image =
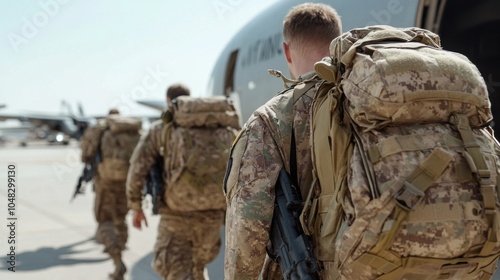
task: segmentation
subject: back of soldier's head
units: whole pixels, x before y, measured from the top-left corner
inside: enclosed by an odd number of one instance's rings
[[[283,35],[285,43],[289,45],[293,45],[296,49],[306,50],[312,47],[314,48],[327,49],[330,43],[333,39],[341,34],[342,27],[340,18],[335,9],[325,4],[315,3],[306,3],[294,6],[286,16],[283,23]]]
[[[180,83],[176,83],[176,84],[171,85],[167,90],[166,96],[167,94],[167,100],[173,100],[180,96],[188,96],[190,95],[190,91],[188,87],[185,85]]]
[[[108,115],[119,115],[119,110],[115,108],[111,108],[108,113]]]

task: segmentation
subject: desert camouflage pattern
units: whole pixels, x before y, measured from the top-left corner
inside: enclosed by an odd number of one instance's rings
[[[154,252],[152,267],[164,279],[202,279],[200,275],[207,264],[216,257],[220,248],[220,230],[224,223],[225,210],[215,210],[184,212],[174,211],[165,204],[161,204],[159,211],[161,217]],[[172,113],[168,111],[163,114],[162,119],[153,123],[147,133],[143,135],[135,149],[131,159],[127,182],[127,203],[129,208],[136,210],[142,210],[143,189],[149,171],[158,159],[163,160],[171,151],[165,149],[165,139],[167,131],[172,124]],[[219,183],[218,191],[221,192]]]
[[[234,108],[225,97],[220,96],[207,98],[194,98],[187,96],[183,96],[176,99],[173,108],[173,122],[167,130],[166,141],[166,151],[164,164],[167,178],[164,200],[171,210],[183,212],[191,211],[220,210],[225,210],[226,206],[225,199],[221,189],[231,145],[236,137],[239,127],[239,120]]]
[[[448,124],[430,124],[420,126],[390,127],[380,131],[361,134],[362,147],[365,151],[355,149],[351,159],[350,172],[347,180],[349,187],[348,195],[352,201],[352,205],[345,207],[346,215],[355,219],[345,223],[351,223],[337,239],[335,259],[343,277],[347,279],[374,279],[378,276],[388,273],[402,264],[395,256],[440,259],[449,260],[455,258],[478,257],[487,239],[489,226],[481,193],[481,188],[472,173],[466,159],[462,155],[465,151],[460,135]],[[399,207],[396,198],[405,188],[403,181],[429,157],[431,153],[441,151],[450,158],[445,170],[432,184],[425,193],[425,197],[410,212]],[[491,135],[485,136],[486,131],[476,130],[475,134],[492,175],[492,184],[498,186],[497,177],[500,173],[498,148],[492,147]],[[386,262],[392,264],[389,268],[377,269],[363,261],[363,253],[377,251],[375,244],[389,252]],[[490,279],[496,267],[496,256],[487,263],[492,265],[470,275],[462,275],[463,270],[445,272],[453,276],[449,279]],[[381,197],[374,197],[366,171],[363,167],[363,153],[369,154],[368,147],[381,152],[380,158],[370,157],[374,177]],[[439,279],[446,273],[438,269],[447,262],[435,264],[439,267],[430,270],[431,263],[414,268],[408,267],[409,274],[432,279]],[[490,255],[498,254],[500,247],[498,242]],[[474,263],[464,269],[468,270],[478,264]]]
[[[337,162],[344,156],[346,168],[345,177],[329,176],[318,164],[329,159],[317,160],[326,144],[313,145],[315,158],[315,170],[319,170],[319,179],[322,193],[334,196],[329,207],[342,213],[342,224],[337,223],[339,214],[326,212],[327,217],[337,217],[334,224],[323,218],[324,224],[315,225],[316,237],[338,235],[335,244],[318,243],[320,252],[330,251],[321,257],[328,279],[491,279],[500,253],[498,199],[500,167],[500,148],[489,128],[483,128],[491,119],[490,104],[485,84],[476,67],[462,55],[441,50],[438,35],[417,28],[405,29],[378,26],[353,30],[334,40],[331,45],[333,75],[328,78],[338,86],[332,86],[331,95],[344,94],[334,99],[342,104],[335,108],[347,113],[330,123],[328,128],[341,134],[331,134],[332,145],[341,144],[352,152],[349,156],[332,154],[332,161]],[[324,133],[325,124],[316,127],[313,123],[313,142]],[[331,190],[335,186],[344,186],[343,190]],[[332,117],[324,111],[323,118]]]
[[[162,155],[160,151],[163,150],[163,146],[162,142],[165,125],[161,119],[152,123],[148,132],[145,133],[140,139],[130,159],[130,166],[128,171],[126,184],[127,196],[127,203],[129,208],[133,210],[142,210],[143,191],[147,176],[151,168]]]
[[[122,279],[126,269],[121,259],[121,253],[125,248],[128,237],[127,227],[125,218],[128,211],[126,200],[126,186],[125,181],[127,177],[128,160],[139,138],[138,127],[132,133],[127,131],[123,132],[111,133],[110,128],[110,124],[115,120],[121,120],[120,116],[103,119],[95,126],[88,128],[84,135],[81,143],[82,153],[82,161],[95,163],[97,153],[100,152],[100,161],[94,171],[94,188],[95,194],[94,209],[94,213],[98,226],[96,234],[96,241],[104,245],[104,252],[109,254],[115,264],[114,279]],[[126,164],[121,164],[123,171],[119,168],[114,168],[108,164],[110,160],[123,162]]]
[[[88,127],[85,131],[80,142],[81,154],[81,158],[82,162],[87,163],[93,162],[99,148],[99,145],[103,131],[105,130],[107,126],[106,121],[103,119],[98,121],[96,125]]]
[[[161,219],[158,228],[158,232],[154,250],[152,265],[153,269],[164,279],[171,280],[184,279],[205,280],[203,275],[206,265],[213,261],[218,255],[221,245],[221,239],[220,235],[224,220],[225,211],[189,212],[173,214],[169,211],[160,210]]]
[[[290,173],[290,150],[293,126],[296,146],[297,180],[303,198],[307,197],[312,178],[310,146],[310,109],[316,89],[314,85],[310,90],[299,96],[294,104],[294,95],[292,89],[276,96],[254,112],[245,125],[237,140],[233,146],[224,186],[227,200],[225,268],[225,279],[258,279],[260,274],[263,279],[281,279],[281,272],[275,263],[270,261],[266,254],[266,246],[269,241],[269,231],[273,215],[275,198],[274,188],[279,172],[284,167]],[[301,78],[309,82],[300,84],[296,87],[303,87],[310,83],[316,84],[317,78],[311,73]]]
[[[101,177],[95,177],[95,216],[98,223],[98,229],[96,235],[96,239],[105,246],[104,251],[111,255],[115,255],[124,250],[128,237],[128,233],[126,221],[126,215],[128,211],[126,202],[125,183],[125,179],[121,182],[103,180]]]
[[[134,150],[140,138],[139,130],[141,126],[141,121],[134,119],[111,114],[106,120],[108,125],[101,138],[101,161],[97,167],[99,173],[102,178],[111,181],[123,181],[127,176],[129,165],[129,161]]]
[[[399,125],[427,122],[448,122],[451,113],[460,113],[468,116],[473,127],[483,126],[492,120],[491,107],[486,86],[476,66],[461,54],[442,50],[438,36],[426,30],[416,28],[398,29],[386,26],[374,26],[350,31],[332,41],[329,49],[333,58],[348,66],[342,74],[342,86],[344,94],[349,100],[348,112],[358,125],[368,129],[382,127],[388,124]],[[383,39],[389,37],[391,39],[381,43]]]
[[[185,127],[205,127],[209,128],[224,127],[231,127],[236,129],[240,128],[239,118],[232,103],[224,96],[214,96],[206,98],[196,98],[188,96],[180,96],[174,100],[173,110],[174,120],[173,120],[178,126]]]

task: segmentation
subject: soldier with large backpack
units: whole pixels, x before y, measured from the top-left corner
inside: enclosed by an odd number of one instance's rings
[[[325,279],[491,279],[496,269],[500,251],[500,213],[499,209],[500,173],[500,147],[489,126],[492,119],[491,108],[485,83],[478,70],[465,56],[441,49],[439,35],[420,28],[395,28],[387,26],[370,26],[349,31],[331,42],[329,57],[318,63],[315,68],[324,81],[320,86],[312,108],[312,144],[315,182],[304,214],[303,225],[313,238],[316,254],[324,269]]]
[[[126,181],[129,165],[129,161],[133,151],[140,138],[141,120],[120,116],[116,109],[112,109],[107,117],[94,126],[87,129],[81,141],[82,161],[87,163],[92,162],[95,167],[94,173],[95,201],[94,213],[98,224],[96,240],[105,246],[104,251],[110,255],[115,265],[115,271],[109,275],[111,279],[122,279],[126,271],[121,254],[125,247],[128,237],[127,225],[125,219],[128,209],[126,202]]]
[[[312,165],[309,138],[309,114],[319,78],[314,72],[314,63],[328,55],[329,42],[341,33],[341,21],[335,10],[328,5],[307,3],[294,7],[285,18],[283,29],[284,41],[283,45],[290,72],[297,85],[281,93],[256,110],[245,125],[233,147],[224,185],[228,205],[226,219],[225,279],[260,279],[259,274],[264,279],[281,279],[281,272],[266,254],[266,247],[270,240],[269,232],[273,218],[275,196],[275,184],[283,168],[292,177],[290,181],[300,188],[301,196],[305,198],[312,180]],[[284,279],[298,279],[296,275],[283,275]],[[272,256],[274,260],[281,257]]]
[[[133,226],[140,229],[143,222],[148,225],[142,209],[143,188],[151,169],[160,162],[159,166],[163,167],[163,186],[158,207],[160,218],[152,265],[155,271],[164,279],[205,279],[206,265],[217,257],[221,245],[220,230],[223,225],[226,206],[225,199],[220,187],[222,182],[231,144],[235,138],[240,127],[239,119],[233,106],[225,96],[198,98],[190,98],[188,88],[181,84],[174,84],[167,89],[167,102],[170,106],[163,114],[160,120],[152,124],[149,132],[141,140],[133,154],[127,181],[127,195],[129,207],[134,210]]]

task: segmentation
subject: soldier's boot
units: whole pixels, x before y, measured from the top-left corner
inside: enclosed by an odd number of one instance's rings
[[[111,274],[109,275],[111,280],[123,280],[124,278],[124,274],[125,274],[127,270],[126,267],[121,258],[121,253],[117,253],[115,254],[111,254],[111,257],[114,263],[115,267],[115,271]]]

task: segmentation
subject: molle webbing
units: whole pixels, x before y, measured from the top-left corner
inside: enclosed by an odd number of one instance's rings
[[[437,180],[448,166],[452,159],[453,155],[452,155],[441,148],[436,148],[426,159],[426,160],[419,165],[415,171],[406,178],[402,188],[396,196],[396,198],[398,205],[407,210],[412,210],[420,200],[425,195],[425,191]]]
[[[489,227],[487,240],[480,253],[480,256],[489,256],[499,241],[498,230],[499,217],[496,208],[496,188],[491,179],[492,175],[479,146],[470,126],[467,116],[460,114],[456,114],[449,120],[456,125],[462,137],[466,151],[463,154],[467,161],[473,174],[475,174],[479,183],[485,209],[485,215],[487,219]]]

